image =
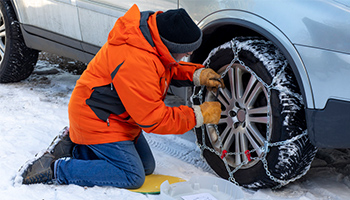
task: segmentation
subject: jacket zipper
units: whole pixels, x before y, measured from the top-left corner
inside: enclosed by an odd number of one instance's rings
[[[108,128],[110,125],[109,118],[108,117],[106,121],[107,123]]]

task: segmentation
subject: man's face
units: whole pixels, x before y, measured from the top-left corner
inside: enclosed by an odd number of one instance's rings
[[[192,55],[193,52],[188,52],[186,53],[174,53],[172,54],[175,60],[178,62],[184,57],[186,57]]]

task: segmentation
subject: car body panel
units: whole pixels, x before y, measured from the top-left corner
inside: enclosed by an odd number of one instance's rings
[[[26,24],[63,35],[78,40],[82,40],[81,36],[79,23],[78,18],[78,12],[74,0],[16,0],[13,1],[17,11],[18,20],[23,24]]]
[[[79,17],[82,35],[83,42],[89,43],[98,46],[102,46],[106,42],[108,34],[114,25],[117,18],[124,15],[124,14],[133,4],[137,4],[140,10],[160,10],[173,9],[177,8],[177,0],[156,0],[158,1],[150,0],[122,1],[108,0],[77,0],[77,5],[79,13]]]
[[[336,99],[350,102],[350,90],[343,86],[350,86],[350,54],[348,54],[332,51],[322,49],[312,48],[305,46],[295,45],[305,65],[309,67],[307,69],[310,81],[314,96],[315,104],[315,109],[324,109],[326,104],[329,99]]]

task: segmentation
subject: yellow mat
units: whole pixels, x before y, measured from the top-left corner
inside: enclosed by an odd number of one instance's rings
[[[160,192],[160,186],[164,181],[168,180],[169,184],[171,184],[179,182],[184,182],[185,180],[178,177],[172,176],[155,174],[151,174],[146,176],[144,184],[139,188],[137,189],[129,189],[129,191],[137,192],[142,193],[155,194],[159,194]]]

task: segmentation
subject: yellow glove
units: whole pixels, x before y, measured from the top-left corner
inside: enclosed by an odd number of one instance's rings
[[[207,88],[207,90],[216,92],[218,88],[218,87],[225,88],[225,86],[223,80],[222,80],[220,75],[215,72],[215,71],[210,68],[206,68],[202,70],[199,77],[200,85],[205,85]]]
[[[221,104],[218,102],[205,102],[199,106],[201,107],[200,108],[202,113],[203,119],[203,123],[206,124],[218,124],[221,117],[221,112],[222,112],[221,108]]]

